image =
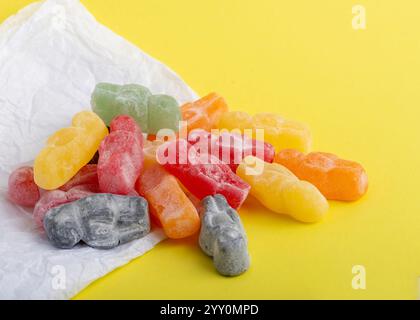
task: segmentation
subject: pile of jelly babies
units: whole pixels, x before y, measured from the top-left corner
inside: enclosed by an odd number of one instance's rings
[[[226,102],[220,95],[213,93],[180,107],[174,97],[153,94],[146,88],[137,84],[123,85],[99,83],[92,94],[92,111],[83,111],[74,115],[71,125],[54,133],[35,159],[33,167],[26,166],[17,169],[10,175],[8,194],[10,200],[17,205],[33,208],[34,221],[56,248],[67,249],[84,244],[95,248],[108,249],[147,235],[153,227],[162,227],[168,238],[179,239],[199,233],[199,245],[205,254],[211,256],[218,273],[228,276],[239,275],[249,268],[250,261],[246,234],[237,211],[251,194],[265,207],[277,213],[287,215],[300,222],[311,223],[320,221],[330,208],[327,200],[356,201],[366,193],[368,185],[367,174],[361,165],[356,162],[342,159],[333,154],[321,152],[309,152],[312,144],[311,133],[306,125],[283,118],[276,114],[260,113],[252,116],[244,112],[229,111]]]

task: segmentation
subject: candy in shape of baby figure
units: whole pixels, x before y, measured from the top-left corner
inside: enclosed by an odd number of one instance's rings
[[[309,128],[305,125],[295,121],[287,120],[276,114],[270,113],[259,113],[253,116],[250,115],[244,112],[236,111],[229,112],[224,113],[219,123],[219,128],[222,129],[232,130],[239,129],[242,133],[249,131],[252,133],[253,137],[259,139],[256,129],[262,129],[264,134],[264,140],[274,146],[277,152],[283,149],[290,148],[296,149],[306,153],[311,149],[312,139]]]
[[[248,156],[243,161],[237,169],[237,174],[251,185],[251,194],[266,207],[275,212],[288,215],[301,222],[311,223],[319,221],[324,217],[328,210],[329,206],[327,201],[318,189],[312,184],[306,181],[300,180],[287,168],[277,163],[266,163],[256,157]]]
[[[119,115],[129,115],[135,120],[143,132],[151,134],[155,134],[161,129],[170,129],[176,132],[179,130],[179,122],[181,119],[181,112],[178,103],[173,97],[166,95],[154,95],[146,88],[140,85],[135,84],[121,85],[106,83],[99,83],[96,86],[91,99],[92,110],[100,116],[108,126],[114,118]]]
[[[147,202],[144,198],[136,196],[132,197],[107,194],[96,194],[77,201],[62,205],[54,208],[48,211],[44,219],[44,225],[48,238],[54,246],[64,249],[70,249],[82,241],[92,247],[102,249],[110,249],[122,244],[144,237],[150,232],[150,225]]]
[[[256,156],[267,162],[273,162],[275,151],[273,146],[266,142],[258,141],[247,136],[224,131],[217,135],[211,133],[200,129],[197,129],[190,132],[188,136],[188,142],[196,147],[201,152],[206,152],[218,158],[223,162],[229,165],[233,172],[237,172],[235,171],[245,156],[250,155]]]
[[[88,111],[83,111],[76,114],[73,118],[71,127],[64,128],[59,130],[48,139],[47,144],[38,155],[35,160],[34,167],[34,178],[37,185],[43,189],[48,190],[53,190],[61,187],[77,174],[77,172],[89,162],[95,154],[101,142],[107,136],[108,131],[104,123],[95,113]]]
[[[182,190],[174,176],[170,175],[159,164],[155,164],[147,167],[140,177],[136,185],[138,192],[148,200],[151,213],[154,222],[156,221],[158,225],[162,226],[165,233],[169,238],[178,239],[188,237],[198,232],[200,225],[200,219],[197,210]]]
[[[33,172],[33,168],[26,166],[17,169],[13,171],[9,177],[8,182],[8,196],[9,200],[18,205],[26,207],[34,207],[38,201],[40,197],[40,192],[38,186],[35,184]]]
[[[223,97],[222,97],[216,93],[210,93],[210,94],[194,102],[186,103],[181,107],[183,120],[187,122],[187,130],[189,131],[195,129],[202,129],[208,131],[214,128],[216,128],[220,119],[223,114],[228,111],[228,107]]]
[[[40,199],[36,204],[34,208],[33,215],[34,220],[37,226],[43,228],[43,221],[46,214],[49,210],[55,207],[81,199],[88,196],[92,195],[97,192],[97,186],[93,185],[85,184],[87,185],[79,185],[72,188],[67,191],[60,190],[56,190],[48,191],[44,192]]]
[[[216,268],[219,273],[226,276],[236,276],[241,274],[249,268],[250,262],[247,245],[247,238],[245,232],[238,214],[234,209],[230,207],[225,198],[221,195],[217,195],[205,197],[202,201],[202,224],[199,239],[199,245],[206,254],[212,257]]]
[[[143,167],[143,138],[140,129],[132,118],[126,115],[121,115],[112,120],[110,128],[111,132],[101,143],[99,150],[99,157],[97,169],[100,192],[107,193],[126,195],[132,191]]]
[[[307,181],[316,186],[327,199],[346,201],[356,201],[366,193],[368,186],[368,178],[365,170],[359,163],[352,161],[342,159],[333,154],[320,152],[313,152],[306,155],[296,150],[290,149],[285,149],[275,155],[275,162],[285,166],[299,178]]]
[[[249,184],[245,182],[233,172],[228,165],[222,162],[217,158],[211,155],[200,153],[200,151],[183,139],[179,139],[165,143],[158,150],[158,162],[171,174],[178,178],[185,188],[200,200],[209,195],[222,194],[231,206],[236,209],[240,207],[247,197],[250,189]]]

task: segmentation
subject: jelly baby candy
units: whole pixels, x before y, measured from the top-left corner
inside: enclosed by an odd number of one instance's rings
[[[99,185],[101,192],[126,195],[133,189],[143,167],[143,152],[142,148],[143,142],[143,138],[140,130],[134,120],[130,116],[123,115],[116,117],[110,124],[111,132],[102,142],[99,149],[98,174]]]
[[[150,230],[150,225],[147,202],[143,197],[135,197],[121,196],[109,194],[96,194],[71,203],[62,205],[49,210],[46,215],[44,221],[44,227],[48,238],[54,246],[64,249],[68,249],[72,248],[81,241],[92,247],[102,249],[109,249],[130,241],[141,238],[148,234]]]
[[[244,157],[248,155],[253,155],[267,162],[273,162],[275,151],[273,146],[268,143],[249,138],[248,136],[223,131],[218,136],[203,130],[192,130],[188,136],[188,142],[200,150],[212,154],[230,166],[230,167],[234,173]]]
[[[34,183],[33,168],[31,167],[21,167],[12,172],[8,180],[8,196],[9,200],[18,205],[28,207],[34,207],[40,197],[40,192],[38,186]]]
[[[110,130],[111,132],[118,131],[125,131],[134,134],[137,140],[136,142],[141,146],[139,147],[143,147],[143,134],[140,127],[138,125],[134,119],[129,116],[125,115],[120,115],[113,119],[110,124]]]
[[[168,173],[159,165],[155,164],[145,169],[136,185],[138,192],[148,200],[151,213],[163,228],[164,232],[169,238],[176,239],[188,237],[198,232],[200,225],[200,219],[197,210],[181,189],[176,179]]]
[[[223,113],[228,112],[228,107],[224,99],[216,93],[210,93],[210,94],[194,102],[185,104],[181,107],[183,120],[187,122],[188,131],[195,129],[201,129],[209,131],[213,128],[217,127],[217,125]]]
[[[275,147],[277,152],[286,148],[291,148],[299,150],[306,153],[311,147],[312,140],[310,130],[306,125],[293,121],[285,119],[276,114],[268,113],[261,113],[251,116],[244,112],[235,111],[224,113],[219,123],[219,128],[222,129],[232,130],[237,129],[243,131],[247,129],[252,131],[255,138],[256,136],[256,129],[264,129],[264,139]]]
[[[133,117],[144,133],[156,134],[161,129],[170,129],[177,132],[179,128],[179,122],[181,119],[181,113],[177,101],[172,97],[165,95],[152,95],[148,89],[140,85],[133,84],[123,85],[119,85],[107,83],[98,83],[92,95],[91,103],[93,111],[99,115],[108,126],[115,116],[124,114]]]
[[[46,214],[49,210],[60,205],[81,199],[82,198],[92,195],[95,192],[87,185],[83,185],[81,186],[77,186],[67,191],[57,190],[48,191],[43,194],[40,199],[35,206],[33,213],[33,217],[35,222],[39,227],[43,227],[43,221]]]
[[[46,147],[41,151],[35,160],[34,169],[34,176],[36,184],[43,189],[50,190],[56,189],[62,186],[67,182],[84,166],[92,159],[104,137],[108,134],[108,130],[102,120],[93,112],[83,111],[74,116],[72,122],[72,126],[67,128],[61,129],[54,134],[48,139]]]
[[[325,198],[315,186],[306,181],[300,180],[290,171],[285,167],[276,163],[265,163],[256,157],[248,156],[243,161],[237,169],[237,174],[251,185],[251,194],[265,206],[272,211],[288,215],[299,221],[310,223],[320,221],[328,210],[329,205]]]
[[[165,169],[179,179],[182,184],[194,195],[200,200],[209,195],[220,194],[224,196],[232,207],[236,209],[240,207],[245,200],[250,190],[250,186],[236,175],[232,171],[229,166],[211,155],[204,157],[196,150],[194,146],[189,145],[186,140],[182,139],[168,142],[158,150],[158,162],[163,165]]]
[[[248,253],[246,234],[239,217],[236,211],[229,206],[225,198],[221,195],[216,195],[207,197],[202,200],[202,224],[199,239],[199,245],[206,254],[213,257],[215,267],[220,274],[227,276],[236,276],[246,271],[249,267],[250,261]]]
[[[88,185],[92,187],[90,188],[96,188],[99,192],[99,185],[97,173],[97,165],[95,164],[89,164],[84,167],[69,181],[66,184],[59,188],[60,190],[64,191],[68,191],[73,188],[77,186],[84,185]]]
[[[358,199],[366,193],[368,186],[368,178],[366,173],[362,166],[355,162],[338,158],[337,156],[329,153],[313,152],[306,155],[296,150],[290,149],[286,149],[278,153],[275,158],[275,162],[283,165],[293,172],[296,176],[311,183],[316,186],[327,199],[347,201],[353,201]]]

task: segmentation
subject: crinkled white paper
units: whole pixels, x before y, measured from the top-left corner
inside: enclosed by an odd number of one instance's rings
[[[18,166],[33,160],[48,136],[59,128],[67,126],[76,112],[90,108],[90,95],[97,82],[136,83],[149,87],[153,93],[165,93],[173,96],[181,103],[195,99],[196,95],[175,73],[99,23],[94,18],[78,0],[47,0],[29,6],[0,25],[0,299],[66,299],[73,296],[90,283],[118,267],[143,254],[164,238],[162,231],[155,231],[144,238],[107,251],[81,246],[72,250],[59,250],[51,246],[46,238],[35,226],[29,213],[13,205],[6,199],[7,179],[11,171]]]

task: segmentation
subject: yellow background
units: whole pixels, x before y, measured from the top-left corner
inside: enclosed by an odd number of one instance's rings
[[[420,2],[416,0],[302,0],[298,1],[252,0],[81,0],[99,21],[174,69],[201,95],[214,90],[226,97],[231,109],[251,112],[270,111],[310,124],[315,139],[314,148],[361,162],[369,173],[370,187],[367,196],[355,203],[333,203],[326,221],[315,225],[304,225],[265,210],[254,200],[249,200],[240,213],[247,231],[252,264],[248,272],[238,278],[223,278],[216,273],[210,260],[198,248],[196,238],[182,241],[164,241],[148,253],[94,283],[76,297],[80,299],[109,298],[170,299],[199,298],[240,299],[325,298],[416,298],[419,291],[420,261],[420,126]],[[352,30],[352,6],[359,3],[366,6],[367,30]],[[354,290],[351,285],[353,265],[366,266],[367,290]],[[32,1],[26,0],[0,0],[0,21]]]

